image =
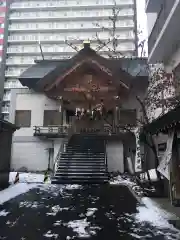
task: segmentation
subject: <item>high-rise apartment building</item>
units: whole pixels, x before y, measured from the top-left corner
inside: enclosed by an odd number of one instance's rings
[[[180,46],[179,42],[180,38],[180,30],[179,26],[180,16],[180,0],[146,0],[146,8],[148,28],[148,37],[149,59],[149,63],[163,62],[166,67],[171,71],[175,69],[179,65],[180,61]]]
[[[112,9],[115,7],[118,14],[116,25],[116,35],[120,43],[117,50],[127,56],[137,55],[137,35],[136,12],[136,0],[47,0],[9,0],[7,9],[8,20],[6,26],[6,38],[7,46],[3,61],[5,68],[4,91],[2,112],[5,119],[8,120],[10,100],[11,100],[11,88],[17,88],[22,87],[18,80],[18,76],[37,59],[60,59],[71,57],[76,53],[75,46],[80,50],[83,46],[83,40],[90,40],[92,48],[97,49],[97,43],[96,32],[101,40],[108,40],[110,36],[109,30],[113,28],[113,24],[109,17],[112,16]],[[107,57],[108,48],[101,48],[101,54]],[[42,56],[40,47],[42,48],[43,56]],[[65,43],[66,39],[70,44]],[[1,0],[0,2],[5,2]]]

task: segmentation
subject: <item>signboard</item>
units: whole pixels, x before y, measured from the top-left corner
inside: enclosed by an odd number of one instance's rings
[[[172,156],[172,147],[174,136],[174,131],[172,130],[168,132],[168,136],[167,147],[165,152],[159,165],[157,169],[161,174],[169,180],[170,180],[170,163]]]
[[[142,162],[140,148],[140,128],[136,128],[134,132],[136,140],[136,149],[135,164],[135,172],[137,173],[142,172]]]

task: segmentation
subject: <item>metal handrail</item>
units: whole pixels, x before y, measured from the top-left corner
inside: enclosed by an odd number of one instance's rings
[[[55,175],[57,168],[57,164],[61,157],[62,153],[66,152],[65,151],[66,143],[67,139],[65,140],[64,138],[63,142],[60,147],[55,160],[54,162],[53,169],[53,174]]]
[[[55,160],[54,162],[53,169],[53,173],[55,176],[55,174],[57,170],[57,164],[61,157],[62,153],[64,153],[66,150],[67,143],[68,143],[73,134],[73,128],[71,127],[70,126],[68,130],[68,134],[67,138],[65,138],[64,137],[63,142],[60,147]]]
[[[54,125],[50,126],[46,126],[48,127],[42,126],[34,126],[35,135],[36,134],[50,133],[53,134],[64,134],[68,135],[69,128],[71,128],[71,125]]]

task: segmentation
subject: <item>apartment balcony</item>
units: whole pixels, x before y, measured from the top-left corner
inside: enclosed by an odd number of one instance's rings
[[[27,67],[34,64],[34,59],[30,60],[24,61],[17,61],[19,60],[15,61],[11,60],[6,60],[6,65],[9,66],[26,66]]]
[[[76,53],[76,51],[72,52],[68,51],[55,51],[51,50],[53,51],[43,51],[44,56],[45,60],[46,58],[49,59],[49,55],[51,55],[51,58],[54,59],[61,59],[69,57],[73,57]],[[23,51],[19,52],[12,51],[7,53],[9,54],[7,55],[16,56],[41,56],[41,52],[40,51],[24,52]],[[126,53],[135,51],[135,46],[131,47],[130,47],[119,49],[120,52],[122,52],[122,54],[126,55]],[[18,78],[20,74],[21,73],[15,72],[6,72],[5,75],[7,77],[13,77]],[[107,54],[108,52],[108,50],[104,51],[103,49],[98,52],[101,54]],[[62,56],[62,58],[59,57]]]
[[[59,1],[54,2],[38,1],[40,2],[35,2],[31,4],[30,4],[27,2],[16,2],[12,3],[10,8],[13,10],[24,11],[30,11],[36,9],[41,9],[41,11],[46,10],[55,10],[60,9],[60,10],[64,9],[65,10],[69,10],[69,8],[78,9],[82,9],[86,8],[91,9],[102,9],[102,5],[104,9],[107,8],[111,8],[114,6],[114,2],[112,1],[107,1],[107,3],[101,4],[97,4],[96,1],[85,1],[81,4],[77,4],[77,1],[71,1],[71,4],[66,4]],[[128,7],[134,6],[134,1],[132,0],[127,0],[121,1],[123,0],[119,1],[116,1],[116,4],[117,8],[126,7],[130,6]]]
[[[51,37],[49,39],[45,39],[41,38],[40,41],[42,45],[45,44],[64,44],[66,40],[69,41],[74,44],[81,44],[83,40],[87,37],[79,37],[79,39],[75,39],[75,37],[71,39],[59,38],[59,39]],[[38,42],[38,40],[32,39],[13,39],[9,38],[8,41],[11,45],[16,45],[20,43],[24,45],[35,44],[39,43]],[[135,41],[135,37],[134,35],[124,36],[126,35],[121,35],[121,31],[118,35],[118,41],[121,42],[133,42]],[[89,39],[91,39],[92,37],[91,43],[97,44],[97,40],[94,38],[93,40],[92,36],[90,36],[86,38]],[[108,37],[106,38],[100,38],[102,42],[103,41],[107,41]],[[8,64],[10,64],[13,62],[8,61]],[[21,64],[23,63],[18,63]],[[32,64],[31,62],[30,64]],[[6,62],[7,64],[7,61]]]
[[[23,86],[22,86],[20,82],[18,81],[10,82],[6,81],[8,82],[5,82],[4,87],[6,89],[19,88],[27,88]]]
[[[20,75],[24,70],[22,71],[16,71],[12,72],[8,71],[5,72],[5,77],[12,78],[18,78]]]
[[[71,16],[67,17],[49,16],[45,16],[35,17],[37,16],[32,17],[28,17],[28,16],[25,17],[21,16],[23,17],[10,16],[10,20],[14,22],[12,23],[19,22],[37,22],[38,19],[38,22],[42,22],[57,21],[97,21],[102,19],[105,20],[109,20],[109,16],[105,16],[101,15],[97,16],[95,15],[91,15],[93,16]],[[134,12],[130,13],[128,13],[119,15],[117,18],[120,19],[124,19],[122,20],[128,19],[132,19],[134,16]]]
[[[2,113],[8,114],[9,112],[9,107],[5,106],[3,107],[2,108]]]
[[[180,16],[180,0],[166,0],[167,4],[166,5],[166,9],[162,8],[158,15],[156,22],[153,28],[148,40],[149,56],[149,61],[150,63],[154,63],[168,60],[169,57],[177,50],[176,48],[179,43],[180,30],[179,26]]]
[[[163,0],[146,0],[146,7],[145,8],[147,13],[154,13],[158,12],[160,6],[163,2]],[[169,0],[171,1],[173,0]]]
[[[27,32],[28,33],[40,33],[38,32],[45,33],[55,33],[60,32],[58,33],[75,32],[102,32],[102,27],[97,26],[89,27],[81,27],[81,26],[74,28],[69,27],[65,28],[64,27],[60,28],[61,27],[57,28],[53,27],[51,28],[47,26],[41,27],[30,27],[32,28],[22,27],[20,28],[16,26],[10,26],[9,28],[9,32],[16,33],[23,33]],[[122,25],[116,27],[116,31],[122,31],[129,30],[133,30],[134,28],[135,27],[133,22],[130,24],[125,24],[127,25],[122,24]],[[112,27],[104,26],[105,28],[112,29]],[[103,27],[103,24],[102,25]]]
[[[3,101],[10,101],[10,94],[8,95],[4,95],[3,97]]]

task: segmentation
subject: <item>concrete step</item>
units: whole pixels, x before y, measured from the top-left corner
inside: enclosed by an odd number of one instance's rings
[[[92,180],[88,179],[83,179],[85,180],[79,179],[72,179],[74,180],[68,179],[56,179],[52,178],[51,183],[54,184],[81,184],[79,185],[84,184],[106,184],[108,183],[108,179],[94,179],[96,180],[90,179]]]
[[[98,167],[96,168],[105,167],[105,164],[103,163],[97,163],[99,164],[95,163],[96,164],[92,163],[76,163],[78,162],[74,163],[70,162],[72,163],[62,163],[57,166],[60,167],[70,167],[68,168],[72,167],[76,167],[76,168],[81,166],[82,167],[90,168],[94,168],[94,166]]]
[[[94,163],[97,162],[97,163],[101,162],[105,162],[105,161],[104,157],[103,159],[96,159],[82,158],[60,158],[58,162],[60,163],[61,162],[86,162],[84,163],[88,162],[86,163],[90,162]]]
[[[52,178],[59,179],[72,179],[70,180],[77,179],[83,179],[81,180],[86,179],[105,179],[109,177],[106,175],[84,175],[86,176],[80,175],[62,175],[64,176],[60,175],[56,175]]]
[[[74,162],[78,161],[91,162],[105,162],[105,159],[103,158],[70,158],[72,157],[64,158],[65,157],[61,158],[60,157],[60,161],[70,161]]]
[[[57,168],[57,173],[58,171],[61,172],[78,172],[76,171],[84,173],[87,172],[91,172],[89,173],[94,172],[106,172],[106,168],[105,167],[101,168],[96,168],[84,167],[78,166],[78,168],[76,167],[63,167],[63,168],[61,167]]]
[[[97,154],[91,155],[76,155],[67,153],[62,155],[61,154],[61,158],[70,158],[68,157],[73,158],[91,158],[89,159],[93,158],[97,159],[95,158],[99,159],[97,158],[103,158],[106,156],[104,155],[95,155]]]
[[[99,176],[104,175],[105,177],[106,173],[105,171],[103,172],[98,171],[100,172],[79,172],[78,170],[75,172],[70,172],[72,171],[67,172],[63,172],[57,171],[55,175],[56,176],[82,176],[80,175],[85,176]]]
[[[90,154],[92,155],[88,154],[81,154],[71,153],[65,152],[67,153],[61,154],[61,157],[69,157],[82,158],[82,157],[86,158],[84,157],[89,158],[95,158],[93,157],[98,158],[104,158],[105,156],[105,154],[101,155],[97,154]]]

